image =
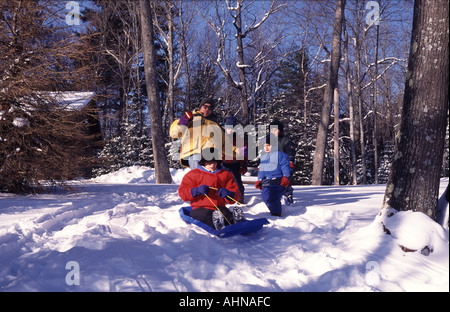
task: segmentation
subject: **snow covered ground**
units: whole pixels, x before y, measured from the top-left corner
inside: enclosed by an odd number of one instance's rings
[[[386,211],[379,215],[385,186],[294,186],[295,205],[286,208],[283,218],[271,217],[258,192],[251,184],[246,187],[247,208],[270,220],[270,224],[255,234],[222,239],[209,235],[200,228],[187,224],[179,218],[178,210],[185,205],[178,196],[177,187],[185,171],[172,171],[175,183],[170,185],[155,185],[153,170],[143,167],[129,167],[93,180],[76,182],[78,192],[20,196],[0,193],[0,291],[290,291],[449,291],[449,234],[422,214],[401,212],[388,219]],[[434,251],[425,257],[419,252],[405,252],[400,248],[402,244],[420,250],[425,243]],[[381,221],[390,230],[392,235],[385,235]],[[448,178],[442,180],[441,194],[448,183]],[[259,216],[246,211],[246,218],[254,218]]]

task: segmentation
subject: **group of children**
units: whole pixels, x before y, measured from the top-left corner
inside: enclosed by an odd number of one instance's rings
[[[189,201],[192,208],[190,216],[218,230],[225,226],[244,221],[244,213],[239,206],[235,205],[232,211],[227,208],[225,204],[243,203],[243,186],[240,177],[242,169],[238,161],[223,162],[222,155],[218,155],[217,150],[213,147],[203,147],[200,153],[197,153],[197,163],[183,178],[178,190],[180,198],[184,201]],[[292,204],[292,189],[290,182],[293,167],[292,163],[293,159],[286,153],[280,150],[281,145],[285,144],[279,137],[280,128],[278,123],[263,140],[264,151],[260,161],[258,177],[255,187],[261,190],[262,198],[272,215],[282,217],[282,207],[281,200],[284,194],[287,204]],[[181,123],[188,125],[187,121],[182,119]],[[282,148],[293,148],[293,146],[287,146]],[[245,152],[241,150],[236,153]]]

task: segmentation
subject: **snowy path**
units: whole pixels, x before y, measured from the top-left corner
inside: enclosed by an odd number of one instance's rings
[[[269,219],[272,223],[256,234],[222,239],[211,236],[199,228],[188,225],[179,218],[178,209],[185,205],[177,195],[177,185],[157,185],[150,183],[104,184],[91,182],[81,185],[78,193],[29,196],[16,196],[0,193],[0,291],[408,291],[412,290],[449,291],[448,239],[443,251],[434,252],[428,257],[415,253],[403,253],[389,236],[382,234],[372,223],[379,210],[385,186],[331,187],[295,187],[295,204],[287,208],[284,218],[271,217],[260,199],[259,192],[250,185],[245,192],[249,208]],[[66,278],[73,268],[65,266],[73,261],[79,265],[79,285],[67,285]],[[376,272],[375,283],[367,275]],[[247,217],[252,217],[251,213],[246,212]]]

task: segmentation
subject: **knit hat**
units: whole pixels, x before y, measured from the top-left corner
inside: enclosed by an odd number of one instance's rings
[[[237,124],[237,119],[233,116],[228,116],[225,121],[225,126],[229,125],[234,126]]]
[[[216,104],[217,100],[213,98],[206,98],[202,99],[202,100],[200,104],[200,107],[204,106],[203,105],[207,103],[210,104],[212,109],[214,109],[214,108]]]
[[[278,129],[280,132],[279,137],[280,135],[280,137],[284,135],[284,126],[282,122],[276,119],[275,119],[270,123],[269,128],[269,132],[271,127],[272,128],[278,127]]]

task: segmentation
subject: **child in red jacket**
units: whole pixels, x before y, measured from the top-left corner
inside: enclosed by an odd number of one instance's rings
[[[231,172],[227,171],[221,166],[221,162],[212,148],[202,152],[202,158],[197,168],[190,171],[184,176],[178,190],[180,198],[184,201],[189,201],[193,209],[190,214],[191,217],[219,230],[225,226],[235,223],[244,221],[243,211],[238,207],[235,207],[232,212],[224,206],[227,203],[233,204],[234,202],[231,198],[239,201],[239,189]]]

